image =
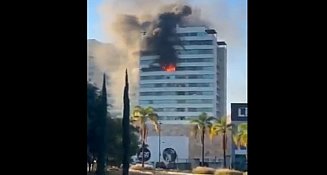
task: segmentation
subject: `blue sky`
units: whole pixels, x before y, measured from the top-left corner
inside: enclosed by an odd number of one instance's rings
[[[247,0],[187,0],[192,5],[202,7],[201,12],[211,11],[210,16],[210,21],[213,21],[219,25],[214,26],[218,33],[218,37],[226,41],[228,45],[227,62],[227,112],[230,113],[230,103],[237,102],[247,102]],[[99,12],[99,7],[103,2],[105,0],[88,0],[87,9],[87,39],[96,39],[102,42],[112,42],[109,38],[105,38],[103,28],[101,25],[101,16]],[[210,10],[205,9],[207,6]]]

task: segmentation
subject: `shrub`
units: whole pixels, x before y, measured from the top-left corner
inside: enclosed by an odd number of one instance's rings
[[[135,170],[154,170],[154,167],[151,165],[149,165],[145,164],[143,168],[142,165],[143,164],[138,164],[130,166],[130,169]]]
[[[224,169],[217,169],[214,174],[215,175],[243,175],[243,172],[237,171],[238,170]]]
[[[153,173],[151,172],[143,172],[139,170],[129,170],[129,175],[153,175]],[[122,171],[120,170],[118,171],[110,171],[105,174],[107,175],[121,175],[122,173]]]
[[[215,169],[208,167],[199,167],[201,166],[194,168],[192,171],[192,173],[197,174],[214,174],[215,170]]]
[[[129,175],[152,175],[155,173],[149,172],[145,172],[138,170],[130,170],[129,173]]]

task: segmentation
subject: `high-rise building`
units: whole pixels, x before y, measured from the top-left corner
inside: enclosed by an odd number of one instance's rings
[[[113,77],[117,78],[117,74],[113,74],[112,70],[110,70],[108,65],[106,66],[105,64],[111,61],[110,56],[112,52],[115,54],[119,55],[118,51],[115,48],[113,44],[100,42],[94,39],[88,39],[87,60],[87,81],[90,82],[100,89],[102,88],[103,76],[104,72],[106,74],[106,78],[108,99],[108,108],[110,113],[112,117],[116,117],[121,118],[122,116],[122,104],[116,104],[121,100],[124,94],[118,95],[113,93],[118,90],[112,88],[113,84],[118,82],[114,82]],[[129,90],[130,92],[129,96],[131,109],[137,104],[137,96],[136,91],[134,87],[130,85],[130,89]],[[122,69],[121,79],[121,83],[124,83],[125,73]],[[123,94],[123,85],[121,91]],[[120,64],[125,64],[123,63],[117,63]],[[100,69],[100,64],[102,64]],[[131,75],[128,76],[131,77]],[[119,66],[121,65],[116,65]]]
[[[87,59],[87,80],[88,82],[92,82],[96,87],[100,88],[102,87],[103,77],[104,72],[100,70],[99,66],[96,63],[94,51],[94,48],[102,44],[98,41],[94,39],[90,39],[88,40]],[[108,79],[107,81],[107,85],[109,83]]]
[[[100,69],[96,62],[96,59],[95,48],[100,46],[104,44],[94,39],[88,39],[87,42],[88,46],[87,53],[87,80],[88,82],[93,84],[94,85],[100,90],[101,90],[103,81],[103,76],[105,72]],[[121,111],[120,110],[117,112],[117,110],[111,108],[113,107],[109,105],[113,103],[112,102],[113,100],[110,94],[110,92],[107,92],[108,111],[112,114],[116,114],[117,113]],[[106,83],[107,91],[109,87],[110,89],[110,77],[107,72],[105,75],[106,77]]]
[[[156,61],[159,57],[155,55],[143,55],[140,57],[139,92],[138,97],[139,105],[143,107],[152,106],[158,114],[161,125],[160,133],[155,132],[149,123],[149,131],[147,140],[149,145],[148,150],[152,153],[149,162],[165,161],[171,162],[186,163],[193,162],[191,166],[197,166],[201,156],[201,144],[198,138],[195,138],[192,134],[193,125],[190,124],[190,120],[198,117],[202,112],[206,112],[208,116],[219,117],[226,115],[226,74],[227,44],[223,41],[217,40],[216,31],[206,27],[177,27],[176,30],[184,47],[176,46],[178,57],[175,71],[166,72],[162,70]],[[209,137],[205,137],[205,162],[212,162],[211,166],[222,166],[223,155],[222,146],[222,141],[221,137],[216,137],[213,141],[209,141]],[[171,155],[167,157],[176,157],[173,160],[166,160],[165,155],[168,151],[176,153],[177,157]],[[230,144],[225,152],[230,153]],[[228,161],[230,160],[230,154],[228,154]]]
[[[139,103],[140,106],[150,106],[154,107],[160,118],[160,120],[172,123],[184,123],[180,120],[188,120],[193,119],[203,112],[205,112],[210,116],[219,117],[226,114],[226,65],[227,47],[224,41],[217,41],[215,30],[204,27],[177,27],[177,33],[181,40],[184,48],[176,46],[178,59],[175,71],[171,72],[163,71],[155,61],[159,57],[154,55],[143,55],[140,59]]]

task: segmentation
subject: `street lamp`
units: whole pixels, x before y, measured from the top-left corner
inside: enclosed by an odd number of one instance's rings
[[[161,124],[163,123],[159,122],[159,135],[158,139],[159,143],[158,142],[159,156],[159,161],[158,161],[160,164],[161,156]]]

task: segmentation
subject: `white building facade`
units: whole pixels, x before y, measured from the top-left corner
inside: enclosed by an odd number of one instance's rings
[[[176,71],[172,72],[168,72],[150,66],[160,66],[156,63],[154,63],[158,56],[149,55],[140,57],[139,102],[139,106],[151,106],[155,108],[162,122],[175,123],[189,123],[182,121],[193,119],[200,115],[202,112],[206,112],[209,116],[219,117],[226,114],[226,67],[227,47],[225,42],[217,42],[217,37],[213,34],[208,34],[216,31],[203,27],[177,27],[177,32],[183,44],[184,49],[176,46],[178,55]]]
[[[202,112],[206,112],[208,116],[219,117],[226,115],[226,80],[227,72],[226,68],[227,50],[227,44],[223,41],[217,41],[216,31],[205,27],[177,27],[176,31],[182,42],[184,48],[176,46],[178,57],[177,63],[175,71],[169,72],[162,70],[157,62],[158,56],[152,55],[142,55],[140,58],[138,105],[145,107],[150,106],[154,108],[159,117],[159,121],[161,124],[161,133],[156,133],[149,123],[148,146],[151,156],[149,162],[165,161],[165,150],[172,149],[177,153],[176,163],[183,163],[198,162],[201,157],[201,145],[199,139],[192,136],[191,131],[193,127],[189,121],[198,117]],[[221,162],[214,165],[220,167],[223,153],[220,148],[222,141],[218,138],[212,142],[206,137],[205,154],[205,162]]]

